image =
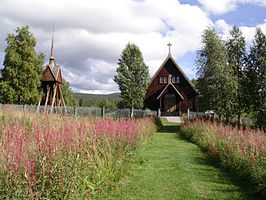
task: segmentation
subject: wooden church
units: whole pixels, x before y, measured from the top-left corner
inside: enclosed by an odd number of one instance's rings
[[[54,54],[54,41],[52,36],[52,38],[51,51],[49,64],[46,66],[42,73],[41,84],[41,88],[43,95],[41,101],[39,102],[39,106],[40,105],[46,106],[44,107],[50,106],[51,108],[59,106],[65,106],[65,104],[61,87],[62,82],[63,82],[61,70],[60,66],[56,65]]]
[[[188,109],[195,110],[195,96],[198,94],[193,84],[182,70],[175,61],[171,54],[170,49],[171,44],[169,42],[169,54],[160,67],[151,79],[150,84],[147,89],[144,101],[145,107],[146,107],[152,110],[160,110],[162,115],[180,115],[183,113],[187,113]]]

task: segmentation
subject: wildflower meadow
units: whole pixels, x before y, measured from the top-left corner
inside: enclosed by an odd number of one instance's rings
[[[239,130],[222,124],[205,120],[197,119],[184,124],[181,129],[181,133],[187,138],[199,145],[207,155],[219,161],[224,167],[229,169],[241,177],[251,182],[254,187],[256,193],[263,196],[266,195],[266,134],[261,130],[253,130],[248,128]]]
[[[113,189],[115,182],[119,181],[129,168],[129,164],[132,160],[133,151],[155,131],[156,127],[152,118],[132,119],[110,119],[88,118],[64,116],[53,114],[49,114],[24,112],[10,109],[2,109],[0,112],[0,175],[0,199],[88,199],[95,198],[104,190]]]

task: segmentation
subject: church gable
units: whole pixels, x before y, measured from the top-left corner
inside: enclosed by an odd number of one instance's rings
[[[187,112],[187,109],[195,110],[194,98],[197,93],[195,87],[175,61],[172,57],[170,52],[168,56],[163,63],[151,79],[150,84],[146,92],[145,101],[145,106],[151,110],[155,110],[159,109],[163,112],[181,113]],[[167,99],[170,98],[171,100]]]
[[[161,66],[154,75],[151,80],[151,84],[154,82],[158,82],[154,84],[166,84],[169,82],[176,85],[182,85],[186,87],[190,87],[195,93],[196,91],[195,87],[193,84],[188,78],[182,70],[177,64],[174,60],[170,54],[165,60]],[[170,74],[172,76],[172,80],[170,82],[168,79]]]
[[[158,99],[166,92],[168,88],[172,87],[173,91],[172,93],[176,93],[179,98],[184,99],[184,98],[177,88],[171,83],[168,83],[167,85],[162,91],[157,98]]]

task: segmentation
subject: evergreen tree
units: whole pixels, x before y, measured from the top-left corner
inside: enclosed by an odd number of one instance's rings
[[[236,93],[236,80],[233,75],[233,70],[227,66],[227,61],[228,59],[225,47],[222,42],[221,39],[213,29],[208,29],[203,32],[202,41],[203,47],[198,53],[196,62],[198,67],[198,73],[199,78],[197,82],[197,87],[200,93],[198,99],[198,103],[202,111],[213,110],[220,115],[226,116],[227,118],[232,115],[233,110],[235,101]]]
[[[119,59],[118,66],[117,71],[116,69],[117,74],[114,79],[114,80],[119,86],[121,93],[121,97],[124,101],[127,107],[132,108],[142,108],[143,104],[144,96],[148,85],[149,77],[148,66],[144,62],[142,54],[139,48],[134,44],[128,43],[123,50],[121,55],[121,59]]]
[[[4,67],[1,71],[2,75],[0,83],[0,103],[23,104],[36,104],[39,100],[41,95],[39,91],[40,82],[42,70],[43,61],[44,57],[42,54],[37,55],[35,51],[36,41],[32,33],[30,33],[28,25],[24,27],[16,29],[16,34],[9,34],[6,39],[7,43],[7,46],[5,50]]]
[[[74,96],[74,94],[71,90],[70,85],[68,81],[63,80],[61,87],[65,103],[66,106],[76,106],[78,105],[78,101],[77,100]]]
[[[256,114],[257,120],[258,125],[261,127],[266,127],[266,37],[263,33],[260,28],[257,28],[256,31],[255,38],[251,47],[249,56],[248,61],[249,61],[247,67],[246,72],[247,70],[248,83],[249,81],[251,87],[247,88],[250,94],[249,98],[250,104],[251,108],[252,107]]]
[[[78,106],[81,107],[85,107],[85,101],[82,97],[81,99],[78,99]]]
[[[230,32],[230,36],[227,41],[226,43],[226,47],[228,56],[228,62],[229,66],[233,71],[233,76],[234,74],[236,80],[237,95],[235,105],[234,113],[237,114],[238,118],[238,127],[240,127],[240,119],[241,115],[244,111],[245,105],[244,107],[245,95],[246,93],[243,87],[244,82],[245,82],[243,70],[244,69],[246,54],[245,45],[245,39],[242,34],[242,33],[238,27],[234,26],[232,30]]]
[[[111,99],[105,98],[101,100],[99,106],[98,107],[113,108],[117,107],[116,106],[114,102],[114,101],[109,100]]]

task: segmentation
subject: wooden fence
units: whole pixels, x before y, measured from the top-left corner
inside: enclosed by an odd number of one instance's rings
[[[194,112],[188,111],[187,117],[190,119],[202,117],[200,118],[207,118],[212,119],[210,118],[217,119],[218,119],[218,115],[214,113],[212,114],[208,114],[201,112]],[[246,118],[241,117],[240,120],[240,124],[243,125],[251,127],[255,125],[255,121],[254,119]],[[236,117],[230,117],[230,123],[233,124],[237,124],[238,118]],[[224,121],[226,120],[225,117],[220,117],[220,119],[218,120]]]
[[[86,116],[101,117],[106,117],[123,118],[138,117],[151,116],[155,116],[157,115],[157,111],[146,110],[136,109],[123,109],[99,107],[54,107],[46,106],[27,105],[5,104],[0,104],[0,109],[7,108],[12,108],[16,109],[21,110],[36,112],[41,112],[54,113],[64,115],[70,115],[88,117]]]

